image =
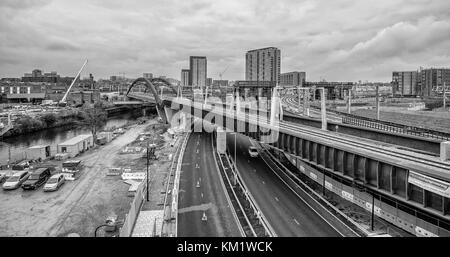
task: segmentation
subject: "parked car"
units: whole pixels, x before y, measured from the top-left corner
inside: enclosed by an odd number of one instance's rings
[[[6,181],[3,185],[2,188],[5,190],[11,190],[19,188],[28,178],[30,174],[29,173],[29,172],[25,170],[23,171],[19,171],[9,178]]]
[[[50,178],[45,185],[44,184],[43,190],[47,192],[48,191],[54,191],[58,190],[60,186],[62,186],[65,182],[65,178],[63,174],[59,173],[57,174],[56,174],[51,177]]]
[[[12,170],[24,170],[28,168],[30,167],[28,166],[30,166],[28,161],[24,160],[25,161],[22,161],[16,164],[12,165]]]
[[[45,183],[51,175],[50,173],[50,169],[48,168],[40,168],[32,172],[28,179],[22,184],[22,189],[27,190],[33,190],[39,187]]]
[[[252,146],[250,146],[248,151],[249,151],[250,156],[253,157],[257,157],[258,155],[258,151],[256,147]]]
[[[16,171],[10,170],[0,170],[0,183],[2,183],[12,176],[16,173]]]

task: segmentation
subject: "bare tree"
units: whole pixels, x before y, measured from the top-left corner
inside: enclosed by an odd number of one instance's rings
[[[107,119],[107,113],[105,109],[105,107],[102,102],[98,102],[93,105],[89,105],[87,104],[83,105],[82,110],[81,108],[82,123],[88,126],[89,126],[90,129],[93,135],[94,141],[95,143],[97,131],[106,123]]]

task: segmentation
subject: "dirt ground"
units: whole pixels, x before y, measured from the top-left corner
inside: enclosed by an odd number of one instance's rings
[[[112,214],[118,215],[118,220],[123,220],[130,207],[131,202],[133,198],[129,196],[128,191],[129,185],[125,184],[120,176],[106,176],[108,168],[124,166],[129,167],[134,171],[143,171],[147,161],[139,154],[120,154],[121,149],[132,142],[151,124],[157,123],[154,119],[144,124],[130,127],[127,132],[106,145],[98,147],[83,154],[76,158],[83,161],[84,168],[80,177],[74,181],[67,181],[57,192],[43,192],[42,187],[34,191],[25,191],[21,189],[0,192],[0,215],[1,219],[0,228],[0,236],[65,236],[70,233],[76,233],[82,236],[94,236],[94,231],[97,226],[103,224],[106,218]],[[158,182],[155,178],[154,183]]]

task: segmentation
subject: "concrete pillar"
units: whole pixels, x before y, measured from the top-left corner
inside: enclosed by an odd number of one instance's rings
[[[321,110],[322,126],[322,130],[327,130],[327,125],[326,108],[326,94],[325,89],[324,87],[321,91]]]
[[[226,143],[226,131],[221,128],[217,128],[216,130],[217,134],[216,141],[217,147],[217,151],[221,154],[225,154],[226,152],[226,148],[227,144]]]
[[[347,106],[347,110],[348,114],[351,114],[351,90],[346,91],[348,92]]]
[[[173,115],[173,111],[172,109],[168,107],[164,107],[164,110],[168,125],[169,124],[170,124],[172,120]]]
[[[446,142],[441,142],[440,147],[440,157],[441,161],[446,161],[450,160],[450,141],[444,141]]]
[[[304,90],[303,93],[304,91],[303,100],[303,115],[305,116],[309,116],[309,104],[310,94],[310,90]]]
[[[378,121],[380,118],[380,109],[379,94],[379,87],[377,84],[376,89],[376,110],[377,115],[376,117]]]

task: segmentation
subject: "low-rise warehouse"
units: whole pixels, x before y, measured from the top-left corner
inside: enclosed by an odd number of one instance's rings
[[[91,135],[79,135],[62,143],[58,144],[58,148],[57,149],[58,153],[66,153],[71,157],[77,156],[79,154],[87,150],[93,146],[93,136]]]

